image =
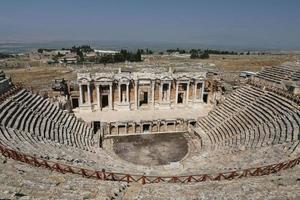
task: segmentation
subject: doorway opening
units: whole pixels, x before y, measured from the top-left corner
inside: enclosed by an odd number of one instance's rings
[[[122,84],[121,87],[121,97],[120,98],[121,102],[126,102],[127,101],[126,96],[126,91],[127,93],[126,88],[126,84]]]
[[[82,102],[83,104],[87,102],[87,85],[82,85]]]
[[[168,96],[169,84],[163,84],[162,99],[164,101],[168,101]]]
[[[145,104],[148,104],[148,92],[141,92],[141,97],[140,104],[141,106]]]
[[[150,124],[143,124],[143,132],[149,132],[150,128]]]
[[[79,105],[78,98],[72,98],[72,107],[73,109],[79,107]]]
[[[196,124],[196,122],[194,121],[189,123],[193,126],[197,125]]]
[[[183,103],[183,93],[178,93],[178,101],[177,99],[178,102],[176,103],[181,104]]]
[[[119,125],[118,127],[119,131],[118,129],[119,134],[126,134],[126,129],[125,125]]]
[[[203,102],[206,103],[207,103],[208,99],[208,94],[203,94]]]
[[[108,95],[102,95],[102,103],[101,101],[102,108],[108,107],[109,106],[108,99]]]
[[[96,134],[96,132],[100,129],[101,123],[100,125],[100,121],[95,121],[93,122],[94,124],[93,123],[94,130],[94,134]]]

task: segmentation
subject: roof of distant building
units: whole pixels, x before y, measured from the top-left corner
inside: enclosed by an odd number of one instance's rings
[[[119,51],[107,50],[102,50],[94,49],[94,52],[98,53],[109,54],[114,54],[119,53]]]

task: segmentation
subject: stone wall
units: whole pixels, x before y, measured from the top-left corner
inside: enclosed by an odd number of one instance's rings
[[[11,86],[10,79],[6,77],[3,71],[1,71],[0,74],[0,94],[1,94],[7,91],[10,87]]]
[[[6,91],[10,88],[10,81],[7,79],[3,79],[5,80],[1,80],[0,83],[0,94],[4,93]]]
[[[194,124],[196,121],[192,119],[188,120],[180,119],[162,119],[164,120],[142,121],[137,121],[139,122],[132,121],[118,122],[102,123],[101,127],[102,135],[106,136],[125,135],[139,134],[150,133],[148,134],[154,133],[175,132],[184,132],[188,131],[189,126]]]

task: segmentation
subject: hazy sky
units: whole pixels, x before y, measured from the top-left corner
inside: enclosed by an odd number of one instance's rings
[[[109,0],[105,1],[97,0],[3,0],[0,4],[0,41],[7,41],[11,40],[24,41],[81,40],[116,41],[134,41],[190,43],[246,46],[295,48],[300,49],[300,0],[200,0],[125,0]]]

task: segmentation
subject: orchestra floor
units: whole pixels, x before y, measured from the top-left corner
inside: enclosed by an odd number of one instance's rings
[[[116,154],[122,159],[135,164],[151,166],[156,165],[166,165],[175,162],[180,161],[188,152],[188,142],[182,133],[166,133],[164,134],[146,134],[131,136],[114,137],[114,143],[113,148]]]

